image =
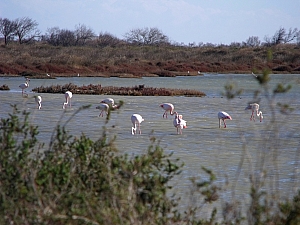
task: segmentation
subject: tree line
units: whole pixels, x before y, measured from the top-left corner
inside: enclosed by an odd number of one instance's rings
[[[61,29],[57,26],[48,28],[43,35],[38,28],[38,22],[28,17],[24,17],[11,20],[7,18],[0,18],[0,36],[4,40],[4,44],[6,45],[12,42],[17,42],[20,44],[32,43],[38,41],[47,43],[54,46],[81,46],[90,45],[103,47],[108,46],[114,47],[120,45],[124,45],[128,44],[135,45],[165,45],[184,46],[184,43],[172,42],[169,37],[156,27],[148,27],[132,29],[127,32],[123,35],[123,39],[117,37],[107,32],[100,32],[98,36],[92,29],[83,24],[76,25],[74,30],[66,29]],[[228,46],[233,47],[247,47],[274,46],[279,44],[294,43],[300,46],[300,31],[296,28],[291,28],[287,29],[281,26],[272,36],[265,36],[263,42],[256,36],[251,36],[245,41],[241,43],[239,42],[233,42]],[[191,47],[213,47],[217,45],[216,44],[199,42],[199,43],[194,42],[187,45]]]

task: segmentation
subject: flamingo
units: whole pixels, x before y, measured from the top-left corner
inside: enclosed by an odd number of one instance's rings
[[[29,83],[30,79],[26,78],[26,79],[25,83],[20,84],[19,86],[22,90],[22,97],[24,93],[24,89],[25,89],[29,87]]]
[[[174,111],[175,117],[173,121],[173,125],[177,128],[177,134],[182,134],[182,129],[187,128],[186,121],[182,119],[182,115],[178,115],[178,114],[179,113],[175,112]]]
[[[106,115],[108,114],[109,106],[108,104],[104,103],[100,103],[100,105],[95,108],[101,110],[100,115],[99,113],[99,117],[102,116],[102,118],[105,111]]]
[[[141,122],[145,121],[144,120],[141,115],[137,114],[133,114],[131,117],[132,125],[133,123],[132,131],[132,135],[135,135],[137,131],[137,128],[140,135],[141,133],[141,131],[140,126]]]
[[[68,91],[67,92],[66,90],[65,95],[66,102],[64,103],[62,108],[65,109],[65,106],[69,104],[70,109],[71,108],[71,104],[72,92]]]
[[[252,72],[252,75],[257,78],[258,76]]]
[[[174,105],[170,103],[164,103],[159,106],[165,110],[165,111],[163,115],[163,119],[165,115],[166,117],[167,119],[167,114],[169,110],[170,114],[170,115],[174,115],[174,111],[173,113],[174,109]]]
[[[35,100],[35,102],[37,103],[37,107],[40,111],[42,105],[41,104],[42,100],[41,96],[34,96]]]
[[[114,104],[114,99],[112,98],[107,98],[103,100],[99,103],[104,103],[110,106],[114,109],[118,109],[119,106]]]
[[[232,118],[227,112],[221,111],[218,113],[219,124],[219,128],[221,128],[221,120],[222,120],[224,124],[224,128],[226,128],[226,125],[225,120],[227,119],[232,120]]]
[[[251,109],[252,111],[252,113],[250,117],[250,121],[253,120],[255,122],[254,112],[256,112],[256,116],[259,117],[260,117],[260,122],[262,122],[263,116],[262,111],[259,111],[259,104],[255,103],[252,103],[250,104],[244,109],[247,110]]]

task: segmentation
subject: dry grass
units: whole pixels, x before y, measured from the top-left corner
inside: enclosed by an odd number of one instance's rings
[[[263,47],[251,48],[249,47],[237,48],[227,46],[213,47],[198,47],[160,46],[135,46],[123,45],[116,47],[99,47],[95,46],[73,47],[56,47],[41,43],[37,43],[29,45],[19,45],[13,44],[6,46],[0,45],[0,74],[9,75],[21,75],[25,74],[32,77],[49,73],[53,76],[73,76],[79,72],[82,76],[119,76],[138,77],[155,75],[162,76],[197,75],[198,70],[204,73],[249,73],[253,70],[259,71],[267,66],[274,73],[299,73],[300,61],[300,47],[295,45],[287,44],[270,47]],[[273,56],[272,60],[267,60],[267,53],[271,51]],[[190,74],[186,73],[190,70]]]

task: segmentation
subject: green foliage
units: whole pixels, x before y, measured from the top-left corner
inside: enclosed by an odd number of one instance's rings
[[[241,94],[242,94],[243,90],[241,89],[237,89],[237,85],[233,83],[227,83],[225,86],[225,91],[227,92],[223,93],[223,96],[226,96],[227,99],[232,99]]]
[[[180,173],[183,165],[178,159],[174,159],[171,154],[167,155],[163,152],[155,138],[151,138],[151,143],[146,154],[130,158],[126,155],[120,155],[114,145],[114,138],[110,140],[107,136],[104,128],[102,137],[94,142],[83,134],[79,138],[70,136],[64,127],[57,126],[48,149],[42,148],[36,137],[38,131],[36,127],[29,124],[29,114],[25,112],[20,113],[14,105],[12,114],[6,119],[1,119],[0,130],[1,147],[0,152],[0,197],[0,224],[138,224],[165,224],[177,220],[178,216],[176,209],[178,203],[176,199],[167,195],[168,190],[173,188],[168,183]]]

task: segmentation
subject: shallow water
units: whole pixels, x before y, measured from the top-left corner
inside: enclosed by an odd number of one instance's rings
[[[190,184],[189,178],[195,176],[206,177],[201,168],[203,166],[213,170],[217,175],[217,184],[224,185],[228,181],[227,190],[223,192],[225,199],[232,196],[231,186],[237,178],[238,166],[243,156],[245,157],[235,189],[235,194],[241,200],[249,200],[249,174],[267,170],[270,180],[275,180],[275,187],[277,183],[284,196],[292,196],[295,192],[294,187],[298,187],[299,173],[299,160],[295,153],[299,151],[300,127],[300,75],[272,75],[269,85],[271,91],[277,83],[292,84],[292,88],[287,94],[277,94],[273,106],[279,102],[288,104],[295,109],[288,115],[284,115],[275,110],[276,120],[272,123],[272,112],[265,93],[251,74],[232,74],[222,75],[216,74],[194,77],[157,78],[152,77],[139,79],[125,78],[88,78],[82,77],[47,79],[31,79],[27,93],[29,98],[23,98],[18,87],[20,83],[24,82],[24,78],[6,77],[0,77],[0,86],[7,83],[11,91],[0,91],[0,118],[7,117],[11,110],[10,104],[17,104],[19,109],[25,109],[31,112],[31,121],[39,127],[39,137],[42,142],[48,143],[52,132],[57,123],[65,121],[78,109],[84,105],[91,104],[91,108],[79,112],[66,126],[72,135],[76,136],[83,133],[94,140],[101,136],[102,128],[105,124],[105,118],[98,116],[100,111],[95,109],[100,100],[110,96],[116,101],[122,100],[126,104],[117,112],[113,112],[107,127],[111,135],[117,135],[116,144],[120,152],[132,155],[145,153],[150,143],[149,137],[154,136],[160,141],[160,146],[167,152],[173,152],[175,158],[180,158],[185,164],[183,172],[176,181],[176,190],[181,196],[186,193]],[[72,109],[63,110],[64,95],[60,94],[39,94],[43,97],[42,110],[37,110],[33,97],[36,94],[29,91],[35,87],[61,84],[73,83],[77,85],[100,84],[104,86],[133,86],[143,84],[149,87],[161,87],[199,90],[205,92],[207,97],[177,97],[163,96],[147,97],[113,96],[73,95],[72,102]],[[170,102],[174,104],[176,111],[180,113],[187,122],[188,128],[183,130],[183,135],[177,135],[172,123],[173,118],[169,115],[167,120],[162,118],[163,111],[158,105],[164,102]],[[259,118],[254,122],[249,120],[251,112],[244,110],[248,102],[252,101],[255,90],[260,90],[260,108],[264,115],[263,123],[259,123]],[[145,120],[141,125],[142,135],[132,136],[130,116],[134,113],[140,113]],[[236,98],[231,100],[226,99],[221,93],[225,91],[224,84],[233,83],[244,92]],[[234,120],[227,121],[227,128],[219,129],[218,124],[217,113],[222,110],[228,112]],[[258,164],[264,160],[264,167],[260,168]]]

